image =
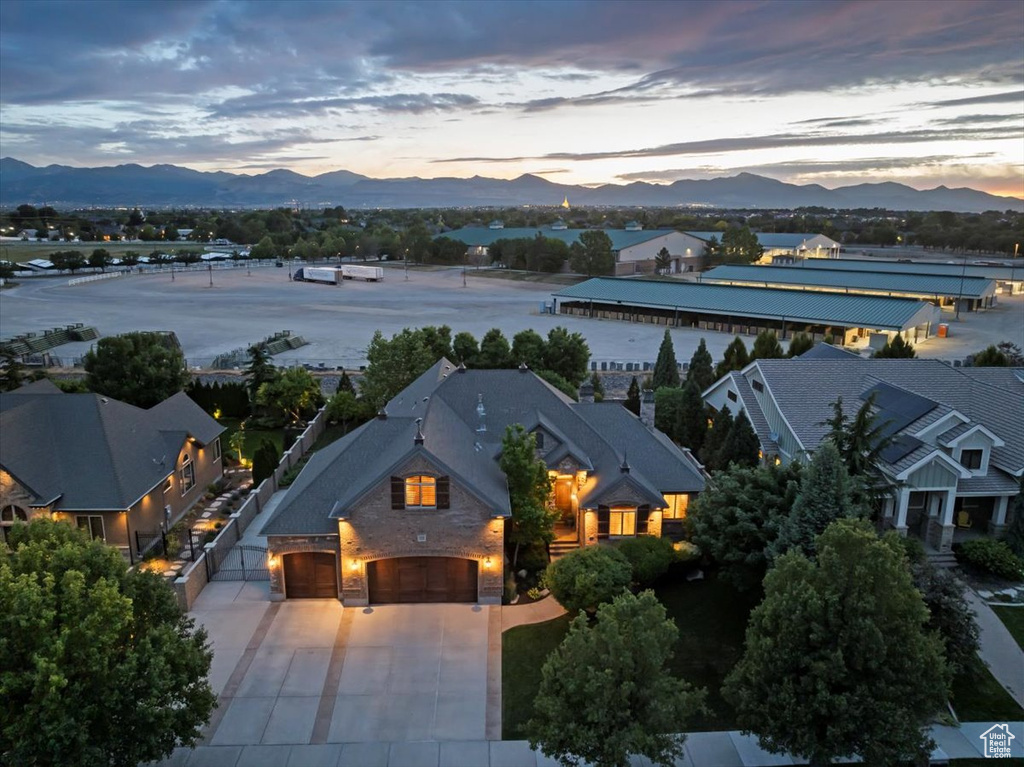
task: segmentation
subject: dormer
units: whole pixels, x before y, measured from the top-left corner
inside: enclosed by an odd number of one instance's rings
[[[940,444],[944,447],[949,449],[951,457],[967,470],[974,476],[986,476],[993,448],[1005,446],[1005,442],[981,424],[965,424],[958,428],[951,430],[940,438]]]

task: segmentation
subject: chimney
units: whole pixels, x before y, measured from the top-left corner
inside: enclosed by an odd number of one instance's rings
[[[655,417],[655,400],[654,391],[650,389],[646,389],[641,392],[640,412],[639,416],[642,423],[650,429],[654,429]]]
[[[582,403],[586,402],[593,403],[594,401],[594,386],[588,379],[581,384],[579,391],[579,401]]]
[[[457,369],[457,372],[461,374],[466,372],[466,367],[464,361],[460,361],[460,363]]]

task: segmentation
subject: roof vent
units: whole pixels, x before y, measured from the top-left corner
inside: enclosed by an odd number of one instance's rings
[[[524,362],[526,361],[522,361],[518,367],[519,371],[524,373],[529,371],[529,366]]]
[[[485,408],[483,402],[483,396],[481,392],[478,396],[478,403],[476,407],[476,411],[478,416],[478,425],[476,429],[477,434],[486,433],[487,429],[485,420],[486,414]]]
[[[386,410],[382,407],[378,412],[376,417],[380,420],[385,420],[387,419],[387,415]]]
[[[630,474],[630,467],[628,463],[627,455],[628,455],[627,451],[624,451],[623,461],[620,467],[620,472],[624,474]]]
[[[415,422],[416,422],[417,428],[416,434],[414,438],[414,443],[417,445],[423,445],[425,438],[421,430],[422,418],[417,418]]]

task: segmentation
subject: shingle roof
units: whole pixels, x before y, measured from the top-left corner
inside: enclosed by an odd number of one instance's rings
[[[835,360],[794,358],[790,360],[759,360],[755,363],[787,419],[805,447],[813,451],[828,432],[824,422],[831,414],[831,403],[841,395],[848,414],[858,407],[860,394],[880,380],[940,403],[940,407],[927,416],[907,426],[906,433],[920,431],[929,417],[932,422],[954,408],[973,422],[982,424],[1006,442],[1005,446],[994,448],[992,460],[996,465],[1013,473],[1024,470],[1024,398],[1017,392],[981,381],[958,369],[937,360],[917,359],[885,359]]]
[[[761,408],[757,406],[756,397],[747,379],[739,372],[734,371],[730,374],[739,397],[753,429],[758,437],[763,449],[766,453],[778,451],[777,441]]]
[[[802,359],[861,359],[860,355],[852,351],[836,346],[821,342],[799,356]]]
[[[36,495],[37,502],[45,503],[61,496],[55,507],[60,510],[110,510],[127,509],[175,470],[178,454],[189,435],[206,444],[225,430],[182,393],[147,411],[97,394],[60,394],[38,390],[0,394],[0,465]]]
[[[627,453],[631,467],[630,482],[647,494],[702,491],[705,480],[693,461],[661,435],[650,430],[618,404],[577,404],[528,370],[457,370],[448,360],[441,360],[386,405],[386,418],[376,418],[318,453],[310,460],[262,532],[269,535],[334,533],[337,525],[328,515],[333,507],[341,513],[355,507],[366,492],[382,483],[393,469],[417,456],[433,462],[498,512],[509,514],[508,487],[497,460],[507,425],[521,424],[528,428],[541,424],[553,437],[584,458],[584,466],[593,466],[599,482],[580,499],[581,505],[596,505],[607,491],[620,481],[619,468]],[[414,446],[417,418],[422,419],[423,445]],[[485,413],[482,420],[477,409],[482,402]]]
[[[869,291],[918,296],[960,296],[977,300],[995,294],[995,281],[978,277],[970,277],[889,273],[853,272],[821,268],[796,270],[789,266],[722,265],[702,274],[702,281],[795,288],[808,287],[843,292]]]
[[[939,309],[925,302],[911,299],[707,284],[630,279],[592,278],[576,285],[564,288],[553,295],[561,300],[604,303],[744,317],[780,319],[818,324],[897,330],[908,329],[939,318]]]

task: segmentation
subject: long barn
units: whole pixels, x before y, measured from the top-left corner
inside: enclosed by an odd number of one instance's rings
[[[925,339],[936,331],[942,310],[928,302],[912,299],[766,288],[633,279],[594,278],[554,293],[556,313],[603,319],[611,319],[750,335],[773,329],[783,340],[795,332],[808,332],[818,341],[830,335],[836,343],[849,344],[874,332],[899,333],[912,343]]]

